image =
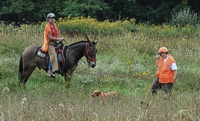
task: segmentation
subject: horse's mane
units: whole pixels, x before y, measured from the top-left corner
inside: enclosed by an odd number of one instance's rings
[[[88,41],[83,40],[81,41],[79,41],[71,44],[68,46],[72,46],[80,43],[86,42]]]

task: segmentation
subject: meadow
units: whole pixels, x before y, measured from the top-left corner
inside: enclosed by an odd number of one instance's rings
[[[86,40],[84,34],[86,31],[91,41],[98,39],[97,50],[97,64],[95,68],[88,68],[86,59],[83,57],[73,75],[71,82],[70,87],[66,88],[64,79],[60,74],[53,79],[47,76],[44,70],[36,69],[26,84],[26,89],[22,88],[18,86],[19,81],[17,77],[19,58],[23,50],[30,45],[42,45],[43,41],[43,26],[37,25],[22,25],[21,28],[13,28],[13,26],[1,24],[0,29],[0,116],[0,120],[5,121],[11,120],[24,121],[34,120],[42,121],[46,120],[75,121],[195,121],[200,120],[200,97],[199,93],[200,85],[200,66],[199,62],[200,58],[200,26],[194,27],[189,25],[185,27],[173,27],[164,24],[159,26],[152,25],[134,24],[134,21],[128,21],[109,23],[108,21],[99,23],[88,18],[90,20],[78,19],[65,22],[61,20],[58,24],[59,29],[67,42],[66,45],[82,40]],[[166,95],[160,90],[156,96],[151,96],[151,86],[156,77],[155,76],[156,71],[155,58],[156,53],[161,46],[166,46],[177,62],[178,68],[178,73],[176,82],[174,85],[174,89],[171,97]],[[113,90],[120,92],[120,98],[114,99],[111,98],[103,100],[91,97],[92,92],[97,89],[105,92]],[[75,30],[76,28],[76,32],[71,32]],[[69,30],[64,28],[70,28]]]

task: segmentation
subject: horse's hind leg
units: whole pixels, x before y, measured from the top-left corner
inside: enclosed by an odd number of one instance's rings
[[[34,70],[35,70],[36,66],[35,66],[33,67],[32,67],[24,71],[23,70],[22,76],[20,80],[20,83],[24,85],[25,85],[31,75]]]

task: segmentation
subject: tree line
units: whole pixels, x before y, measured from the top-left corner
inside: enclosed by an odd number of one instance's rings
[[[41,21],[46,21],[46,15],[50,12],[55,13],[57,17],[68,17],[66,16],[74,17],[81,16],[86,17],[91,16],[89,17],[95,18],[99,21],[107,20],[111,21],[135,18],[137,23],[145,23],[147,22],[151,24],[159,24],[168,22],[172,16],[172,12],[177,12],[185,8],[190,7],[194,12],[199,13],[199,9],[200,1],[198,0],[175,0],[173,1],[165,0],[110,0],[55,0],[1,0],[0,3],[1,7],[0,12],[0,20],[9,23],[15,22],[16,23],[37,23]]]

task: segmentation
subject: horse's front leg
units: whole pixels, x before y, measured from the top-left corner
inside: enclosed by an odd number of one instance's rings
[[[64,76],[64,78],[66,82],[66,86],[69,87],[70,85],[72,74],[73,73],[65,73]]]
[[[76,68],[78,64],[78,63],[74,65],[73,68],[72,68],[66,71],[68,72],[64,73],[64,77],[67,84],[67,87],[71,86],[70,85],[71,80],[73,73],[73,72]]]
[[[72,74],[70,73],[66,73],[65,76],[65,80],[66,82],[70,82],[71,80],[71,78]]]

